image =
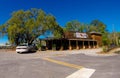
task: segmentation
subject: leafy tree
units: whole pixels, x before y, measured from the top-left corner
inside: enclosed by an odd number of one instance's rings
[[[90,32],[94,31],[97,32],[97,27],[93,26],[94,25],[90,25],[86,28],[88,28],[87,31]]]
[[[48,26],[47,29],[48,32],[49,30],[52,34],[54,38],[62,38],[63,36],[63,28],[61,26],[60,27],[56,21],[55,23],[56,20],[54,16],[50,15],[49,14],[47,18],[46,16],[47,23],[46,21],[46,26]]]
[[[84,32],[84,24],[82,24],[78,21],[74,20],[75,21],[71,21],[67,23],[65,27],[66,27],[65,30],[66,31],[75,31]]]
[[[56,28],[56,31],[55,29],[53,33],[55,38],[63,38],[64,37],[64,33],[63,28],[59,26],[59,27]]]
[[[90,25],[91,25],[91,29],[93,29],[93,31],[104,33],[108,30],[106,30],[106,25],[102,22],[98,20],[93,20]]]
[[[54,35],[54,32],[59,31],[60,26],[58,24],[56,21],[55,17],[50,14],[46,14],[43,10],[39,9],[34,9],[36,8],[28,10],[27,11],[21,10],[12,13],[12,17],[2,26],[1,27],[5,28],[5,32],[6,30],[8,35],[9,41],[13,44],[19,45],[18,44],[27,42],[28,44],[32,44],[35,39],[39,37],[39,36],[43,34],[48,30],[50,30]],[[55,29],[58,28],[58,30]]]
[[[109,34],[107,30],[106,29],[106,25],[102,22],[98,20],[93,20],[90,25],[91,25],[89,29],[89,31],[91,31],[100,32],[102,35],[102,39],[103,45],[109,45],[110,43],[110,39],[109,41],[108,34]]]
[[[109,34],[109,37],[111,44],[118,45],[120,45],[120,41],[119,43],[120,37],[120,32],[113,32]]]
[[[0,36],[1,38],[3,34],[2,31],[2,26],[0,26]]]
[[[1,25],[0,28],[0,37],[3,37],[6,32],[6,29],[4,25]]]

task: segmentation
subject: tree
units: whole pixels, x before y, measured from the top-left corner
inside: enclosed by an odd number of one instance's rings
[[[87,28],[87,32],[92,32],[93,31],[97,32],[97,27],[92,25],[89,25]]]
[[[54,30],[53,35],[54,33],[54,38],[63,38],[64,36],[64,32],[62,27],[59,26]]]
[[[108,34],[109,34],[107,30],[106,29],[106,25],[102,22],[98,20],[94,20],[90,23],[90,27],[89,31],[91,31],[100,32],[102,35],[102,39],[103,45],[109,45],[110,43],[110,39],[109,41]]]
[[[2,31],[2,26],[0,26],[0,36],[1,38],[3,34]]]
[[[114,31],[108,35],[111,37],[109,37],[111,44],[118,45],[116,46],[120,45],[119,41],[120,39],[120,32],[114,32]]]
[[[46,26],[48,26],[47,29],[48,32],[49,30],[52,34],[54,38],[62,38],[64,33],[63,32],[63,28],[60,26],[59,25],[56,21],[55,23],[56,20],[54,16],[50,15],[49,14],[46,18],[47,22],[46,21]]]
[[[6,32],[7,31],[9,41],[13,44],[16,44],[17,45],[21,43],[25,43],[32,44],[35,39],[39,37],[39,36],[43,34],[48,30],[52,31],[52,33],[57,32],[55,31],[59,31],[59,29],[57,30],[54,29],[59,28],[60,28],[60,27],[56,21],[55,17],[50,14],[46,14],[43,10],[39,9],[34,9],[36,8],[28,10],[27,11],[21,10],[12,13],[12,17],[2,26],[4,26],[3,29],[4,27]]]
[[[78,21],[74,20],[75,21],[71,21],[67,23],[65,27],[66,27],[65,30],[66,31],[75,31],[84,32],[84,28],[85,28],[84,24],[82,24]]]
[[[104,33],[108,30],[106,30],[106,25],[102,22],[98,20],[93,20],[90,24],[93,29],[93,31]]]
[[[0,37],[3,37],[5,35],[6,31],[6,27],[3,25],[1,25],[0,28]]]

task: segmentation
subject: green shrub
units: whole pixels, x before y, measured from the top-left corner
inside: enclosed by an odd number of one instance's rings
[[[104,46],[103,48],[103,52],[107,52],[108,51],[107,47]]]
[[[52,46],[52,50],[56,50],[56,44],[53,44]]]
[[[114,53],[119,54],[120,54],[120,51],[117,51]]]

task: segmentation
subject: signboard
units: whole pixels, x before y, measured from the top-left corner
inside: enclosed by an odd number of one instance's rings
[[[80,33],[76,32],[75,34],[76,38],[88,38],[88,35],[85,33]]]

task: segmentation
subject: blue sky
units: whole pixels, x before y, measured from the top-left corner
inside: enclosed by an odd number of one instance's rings
[[[11,16],[11,13],[14,11],[20,10],[21,9],[26,10],[32,8],[38,8],[43,9],[46,13],[50,13],[54,15],[56,17],[57,21],[61,26],[65,26],[66,22],[73,20],[77,20],[83,23],[87,23],[89,24],[92,20],[97,19],[98,19],[106,24],[107,26],[108,31],[110,31],[111,32],[113,28],[112,26],[114,25],[116,27],[114,27],[116,31],[120,31],[120,27],[119,29],[120,23],[120,1],[118,0],[1,0],[0,3],[0,24],[2,24],[6,22]],[[7,37],[6,36],[2,38],[0,38],[0,43],[5,43],[7,41]]]

